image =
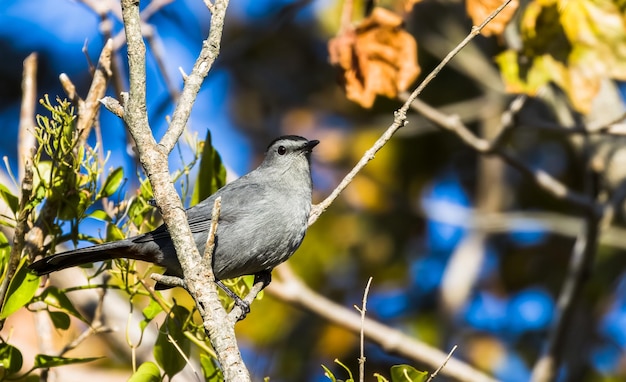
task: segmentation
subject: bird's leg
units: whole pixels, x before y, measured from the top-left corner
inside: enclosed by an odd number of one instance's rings
[[[239,296],[234,292],[224,285],[220,280],[216,280],[216,284],[231,298],[233,299],[236,306],[240,307],[242,312],[237,320],[243,320],[250,311],[250,303]],[[265,270],[254,274],[255,278],[254,279],[253,286],[255,286],[259,283],[262,283],[262,288],[255,292],[253,297],[252,295],[252,299],[271,282],[271,271]],[[246,299],[247,299],[251,296],[247,296]]]
[[[225,285],[223,284],[221,280],[215,280],[216,284],[231,298],[234,300],[235,305],[239,306],[242,310],[243,314],[242,315],[244,318],[250,311],[250,305],[246,302],[239,296]]]

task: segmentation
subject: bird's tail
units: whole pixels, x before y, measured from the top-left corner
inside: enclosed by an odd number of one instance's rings
[[[147,261],[152,261],[152,259],[147,259],[145,255],[138,252],[131,241],[127,240],[117,241],[69,251],[57,254],[44,258],[29,265],[29,268],[34,271],[37,275],[44,275],[67,268],[80,265],[102,261],[119,258],[128,258]]]

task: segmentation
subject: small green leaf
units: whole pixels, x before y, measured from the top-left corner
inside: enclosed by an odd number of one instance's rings
[[[226,170],[219,154],[212,145],[211,140],[210,130],[207,130],[207,134],[203,145],[198,174],[194,188],[191,201],[192,206],[208,197],[226,184]]]
[[[68,314],[63,312],[57,311],[48,311],[48,313],[55,327],[56,328],[62,330],[67,330],[70,326],[70,318]]]
[[[374,377],[378,378],[377,379],[377,382],[390,382],[387,379],[378,373],[374,373]]]
[[[349,379],[346,380],[346,382],[354,382],[354,379],[351,370],[343,363],[337,359],[335,359],[334,362],[344,368],[348,374],[349,375]]]
[[[120,240],[125,239],[125,236],[121,229],[114,224],[110,223],[111,224],[107,224],[106,240],[107,242],[112,241],[116,241]]]
[[[6,267],[8,265],[10,257],[11,248],[5,235],[0,231],[0,275],[3,275]]]
[[[148,178],[146,178],[141,182],[140,189],[140,193],[143,199],[146,200],[151,200],[154,196],[152,188]]]
[[[34,368],[49,368],[66,365],[74,364],[91,362],[103,358],[101,357],[75,358],[71,358],[37,354],[35,358]]]
[[[215,359],[211,357],[206,354],[202,353],[200,356],[200,361],[204,378],[208,382],[219,382],[224,381],[223,375]]]
[[[416,370],[416,369],[409,365],[402,364],[392,366],[390,370],[391,378],[391,382],[421,382],[425,381],[428,377],[429,373]]]
[[[4,319],[21,308],[31,301],[39,285],[39,277],[29,271],[25,264],[27,257],[23,257],[13,278],[10,282],[5,303],[0,314],[0,319]]]
[[[102,187],[99,194],[99,198],[107,197],[114,194],[122,183],[124,175],[122,167],[118,167],[109,174]]]
[[[140,322],[140,327],[142,331],[146,328],[150,321],[152,321],[157,315],[163,311],[162,307],[155,300],[151,300],[148,306],[141,311],[145,319]]]
[[[161,376],[161,372],[157,365],[152,362],[143,362],[137,370],[128,380],[128,382],[159,382],[162,380]]]
[[[321,365],[321,366],[324,370],[324,372],[325,376],[329,378],[331,381],[332,382],[337,382],[337,380],[333,373],[324,365]]]
[[[67,296],[65,292],[60,290],[56,287],[50,286],[43,292],[42,297],[44,302],[48,305],[61,310],[79,319],[84,322],[88,322],[74,306]]]
[[[0,345],[0,369],[4,369],[4,377],[9,376],[18,372],[19,372],[22,367],[23,363],[23,358],[21,352],[17,348],[6,343],[2,342]]]
[[[189,315],[189,311],[182,306],[176,305],[172,309],[158,335],[153,351],[155,359],[159,365],[170,378],[182,370],[186,364],[186,359],[180,354],[181,350],[188,358],[190,351],[190,341],[184,334],[182,325],[187,319]],[[176,341],[176,347],[171,341]]]
[[[0,198],[2,198],[14,214],[17,214],[19,207],[19,200],[17,196],[13,195],[10,191],[5,185],[1,184],[0,185]]]
[[[104,211],[99,209],[97,209],[89,214],[87,217],[106,222],[110,222],[111,220],[110,216]]]

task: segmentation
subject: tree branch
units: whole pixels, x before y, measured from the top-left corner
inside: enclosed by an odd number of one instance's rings
[[[173,113],[171,122],[167,131],[159,143],[166,152],[170,152],[174,147],[179,138],[183,132],[188,120],[196,97],[204,80],[216,59],[220,51],[222,32],[224,24],[225,15],[229,0],[218,0],[209,8],[212,13],[211,20],[211,26],[207,40],[203,41],[203,46],[190,74],[185,79],[185,84],[179,98],[179,101]]]
[[[192,72],[187,79],[171,124],[161,143],[157,144],[149,128],[146,106],[146,86],[145,47],[141,31],[141,22],[138,2],[134,0],[122,0],[122,12],[128,47],[130,90],[125,104],[124,119],[136,143],[140,161],[152,185],[155,199],[171,237],[184,275],[184,280],[188,291],[196,303],[203,320],[204,327],[215,350],[226,380],[231,381],[250,381],[249,374],[241,358],[234,332],[234,325],[223,325],[228,321],[226,313],[219,300],[211,267],[204,266],[190,230],[181,201],[170,179],[168,168],[168,156],[185,127],[192,106],[200,86],[219,50],[219,43],[227,1],[216,2],[208,38]]]
[[[447,361],[448,355],[441,351],[409,336],[397,330],[366,317],[361,325],[361,315],[322,296],[313,291],[300,280],[285,263],[276,268],[280,278],[272,282],[266,289],[271,294],[281,300],[311,311],[327,320],[355,333],[359,333],[362,327],[365,335],[368,340],[376,343],[387,352],[399,355],[425,364],[434,370],[447,362],[446,366],[440,373],[464,382],[495,382],[496,380],[461,361],[454,359]]]
[[[512,0],[506,0],[494,11],[477,27],[473,27],[471,32],[433,69],[419,85],[407,98],[404,104],[394,114],[394,121],[378,139],[369,150],[367,150],[359,161],[354,167],[331,193],[326,199],[313,207],[309,219],[309,226],[313,224],[319,217],[333,202],[338,196],[352,181],[355,176],[374,158],[376,153],[384,146],[399,129],[406,125],[407,121],[407,113],[413,102],[425,88],[438,74],[458,52],[464,48],[470,41],[480,33],[484,26],[501,12]]]

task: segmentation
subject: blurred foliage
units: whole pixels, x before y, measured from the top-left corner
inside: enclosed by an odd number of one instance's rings
[[[505,381],[525,381],[543,346],[567,268],[575,236],[545,228],[575,223],[581,211],[538,190],[533,182],[507,167],[486,167],[487,161],[462,144],[455,136],[438,130],[416,115],[409,115],[409,123],[382,150],[309,231],[302,246],[290,262],[297,273],[318,292],[348,307],[359,301],[368,276],[374,277],[367,314],[443,350],[458,343],[457,355]],[[561,124],[560,109],[550,97],[570,103],[576,112],[588,113],[598,96],[599,84],[608,79],[623,79],[623,5],[619,2],[582,0],[578,2],[539,0],[520,3],[517,11],[496,17],[490,38],[479,37],[422,93],[422,100],[456,114],[479,135],[486,135],[487,127],[500,118],[511,98],[501,89],[535,95],[515,118],[513,130],[502,144],[532,168],[544,170],[579,192],[586,189],[584,148],[560,132],[536,127]],[[342,4],[301,2],[270,4],[264,14],[246,17],[230,12],[218,65],[229,77],[225,114],[252,140],[258,160],[266,143],[281,134],[298,134],[321,140],[313,159],[315,202],[325,197],[389,124],[401,102],[377,96],[368,110],[349,101],[335,78],[343,74],[328,63],[328,40],[339,33]],[[90,159],[93,152],[72,147],[72,131],[61,126],[71,113],[57,105],[65,115],[44,124],[65,137],[63,141],[44,139],[40,147],[62,148],[72,161],[59,166],[39,165],[33,204],[39,205],[48,199],[58,202],[55,237],[51,246],[70,240],[101,242],[152,229],[160,220],[150,203],[152,195],[148,181],[142,181],[138,190],[109,215],[97,200],[121,192],[124,174],[114,169],[102,180],[103,167]],[[345,376],[345,368],[332,363],[335,358],[343,359],[348,370],[358,370],[358,336],[266,296],[253,304],[251,314],[236,327],[246,362],[257,380],[269,375],[272,381],[324,381],[319,365],[328,365],[328,374]],[[575,353],[562,370],[565,379],[584,381],[621,380],[626,374],[626,336],[622,335],[626,306],[626,262],[622,247],[601,245],[566,345]],[[377,4],[402,15],[402,30],[415,39],[422,77],[499,3],[490,1],[444,2],[429,1],[411,2],[388,1]],[[217,373],[201,330],[192,319],[191,303],[182,291],[172,293],[178,305],[161,306],[146,294],[140,281],[151,271],[120,261],[109,284],[129,294],[145,315],[144,327],[173,309],[160,335],[167,336],[170,322],[183,322],[182,335],[198,349],[204,375],[208,380]],[[464,238],[485,229],[486,240],[474,256],[480,260],[479,271],[459,309],[449,310],[442,301],[443,282]],[[40,296],[55,326],[64,331],[76,307],[58,297],[62,293],[49,288]],[[223,182],[224,171],[211,162],[208,169],[218,176],[201,192],[189,166],[177,172],[182,194],[196,201]],[[393,365],[413,362],[386,353],[374,344],[366,345],[367,369],[382,374]],[[503,217],[507,225],[477,226],[476,214],[485,208],[480,201],[492,194],[502,195],[491,218]],[[156,363],[142,363],[132,380],[152,380],[176,369]],[[107,222],[105,239],[79,229],[86,217]],[[15,371],[22,357],[7,340],[0,349],[0,355]],[[366,2],[355,2],[351,20],[356,24],[370,16]],[[191,144],[195,164],[203,151],[214,160],[217,152],[208,144]],[[16,214],[17,197],[3,186],[0,195]],[[511,213],[531,216],[534,211],[550,214],[545,220],[514,220]],[[8,257],[8,243],[0,242],[1,259]],[[12,227],[14,219],[0,219],[0,223]],[[499,180],[482,183],[495,172]],[[574,122],[583,120],[580,114],[572,113]],[[245,289],[245,282],[231,285]]]
[[[603,80],[608,79],[626,80],[626,21],[624,17],[624,7],[621,2],[611,0],[574,2],[554,0],[529,2],[522,12],[520,23],[522,46],[519,50],[510,49],[502,53],[498,59],[508,91],[534,95],[549,83],[555,83],[566,93],[574,108],[585,115],[591,111],[592,103],[598,94]]]
[[[38,207],[31,217],[31,224],[43,224],[52,235],[52,243],[57,246],[69,240],[99,243],[103,241],[84,233],[81,224],[84,219],[91,218],[106,222],[106,241],[123,239],[128,233],[155,229],[159,221],[152,203],[152,191],[147,179],[142,180],[135,196],[127,200],[120,198],[118,203],[108,203],[107,199],[117,195],[124,181],[122,168],[111,169],[105,178],[102,168],[105,162],[98,158],[98,149],[79,145],[79,135],[75,128],[75,115],[70,103],[58,98],[55,105],[46,97],[41,101],[50,114],[37,116],[38,126],[34,131],[38,144],[33,157],[33,166],[36,175],[30,200],[24,203],[24,208]],[[198,318],[193,303],[190,309],[174,303],[166,303],[160,294],[146,288],[147,273],[139,270],[135,261],[120,259],[114,261],[118,266],[112,269],[110,261],[101,265],[87,276],[92,281],[105,270],[110,269],[111,280],[102,284],[96,283],[77,288],[106,288],[122,290],[137,305],[147,304],[143,310],[144,319],[140,324],[141,332],[145,330],[150,322],[164,312],[166,319],[153,346],[156,364],[143,363],[131,378],[136,381],[162,380],[163,376],[173,377],[185,367],[193,353],[202,358],[202,370],[206,376],[220,376],[202,324],[197,323]],[[46,311],[54,328],[60,331],[68,331],[74,317],[92,326],[68,296],[68,290],[49,285],[36,294],[41,279],[28,271],[29,257],[24,254],[10,283],[0,315],[0,319],[5,320],[24,306],[39,311]],[[77,358],[40,354],[34,355],[34,367],[23,372],[23,354],[17,347],[9,345],[5,338],[1,338],[3,380],[21,372],[23,378],[36,370],[93,361],[99,358]],[[188,175],[199,158],[201,148],[204,153],[200,182],[193,182],[202,193],[214,191],[225,182],[225,171],[217,153],[208,143],[198,142],[194,146],[197,151],[188,165],[175,174],[174,179],[189,184]],[[16,197],[3,185],[2,196],[16,217],[2,216],[3,225],[12,226],[20,212]],[[2,258],[1,268],[6,273],[10,250],[5,236],[0,233]],[[52,209],[52,220],[39,223],[38,218],[47,209]],[[70,223],[70,235],[65,233],[65,221]],[[28,305],[35,302],[44,303],[39,305]]]

